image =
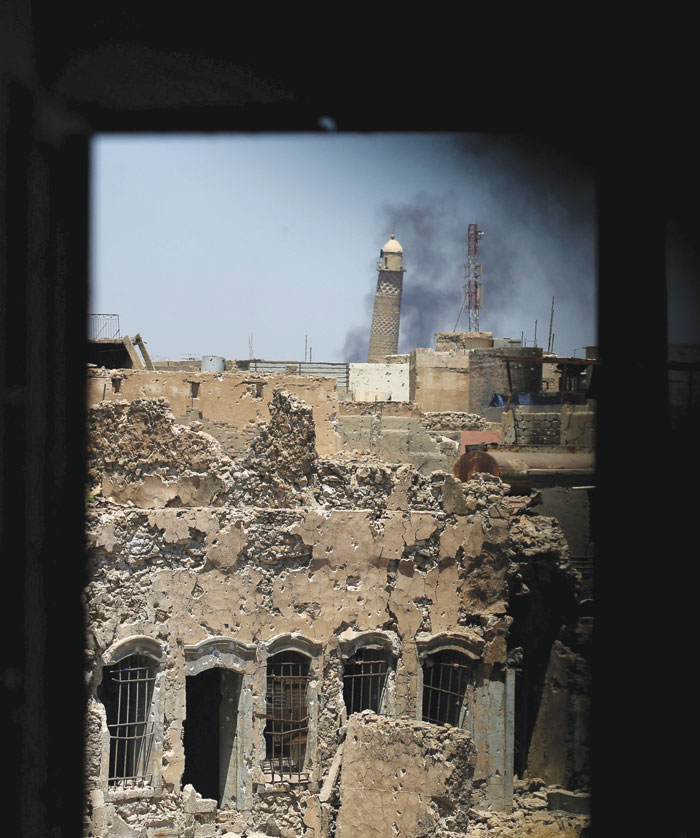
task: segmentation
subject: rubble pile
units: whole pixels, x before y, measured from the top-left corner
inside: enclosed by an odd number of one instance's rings
[[[337,509],[369,509],[380,515],[387,509],[408,508],[417,510],[498,517],[508,516],[507,506],[495,506],[508,489],[498,478],[483,474],[466,484],[441,471],[425,477],[411,465],[392,463],[371,455],[359,457],[344,453],[318,458],[315,446],[315,430],[311,408],[298,397],[283,390],[276,390],[270,406],[271,421],[260,424],[247,454],[237,458],[229,457],[215,439],[201,430],[201,422],[189,426],[177,424],[165,399],[104,402],[89,411],[88,476],[92,494],[144,508],[206,505],[231,507],[290,508],[313,505]]]
[[[249,453],[242,458],[242,465],[257,476],[260,483],[259,505],[290,506],[300,505],[306,498],[304,491],[314,471],[317,458],[315,442],[315,427],[311,407],[296,396],[283,390],[275,390],[270,406],[270,421],[262,426],[252,442]]]
[[[449,411],[424,411],[421,415],[421,423],[428,431],[450,431],[473,430],[489,430],[493,427],[499,427],[499,423],[490,422],[478,414]]]
[[[467,835],[479,838],[584,838],[590,825],[590,816],[588,812],[588,797],[585,793],[563,792],[559,786],[548,786],[539,777],[514,781],[513,805],[511,812],[498,812],[473,808],[469,811],[470,823]],[[565,811],[565,807],[579,811]]]
[[[219,505],[223,502],[220,496],[230,482],[232,461],[223,452],[219,444],[209,436],[176,423],[167,401],[161,398],[155,400],[139,399],[132,401],[103,402],[87,412],[87,478],[89,493],[111,497],[116,501],[144,507],[203,505]]]

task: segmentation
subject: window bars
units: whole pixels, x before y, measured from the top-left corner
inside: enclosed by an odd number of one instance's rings
[[[134,654],[105,669],[101,691],[101,697],[105,706],[110,737],[110,751],[108,781],[109,785],[125,788],[144,787],[152,784],[151,755],[154,737],[154,723],[152,704],[157,671],[155,662],[146,656],[139,654]]]
[[[360,648],[345,664],[343,679],[344,699],[348,715],[368,709],[378,713],[382,712],[388,671],[388,665],[385,653],[380,649]]]
[[[308,733],[308,707],[307,694],[309,661],[302,655],[292,652],[282,652],[270,658],[267,663],[267,705],[265,734],[266,746],[266,760],[264,767],[273,783],[296,779],[299,783],[309,778],[304,768]]]
[[[463,721],[464,701],[466,690],[470,680],[471,667],[466,657],[458,652],[450,650],[443,650],[427,657],[423,664],[423,720],[436,724],[449,724],[459,728]]]

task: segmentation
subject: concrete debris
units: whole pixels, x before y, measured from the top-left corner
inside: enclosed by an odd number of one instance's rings
[[[508,517],[506,506],[493,507],[507,491],[503,483],[484,474],[464,485],[445,472],[435,472],[427,478],[410,465],[390,463],[375,457],[356,457],[346,453],[319,458],[315,448],[315,431],[311,408],[291,393],[277,390],[270,405],[270,421],[261,425],[245,457],[229,458],[208,433],[176,423],[165,399],[103,402],[89,411],[88,477],[92,492],[119,503],[145,508],[210,506],[291,508],[310,505],[337,508],[370,509],[380,514],[387,509],[403,508],[438,512],[443,504],[446,512],[454,514],[474,513],[487,517]]]
[[[562,790],[556,787],[547,786],[541,779],[534,779],[515,780],[512,810],[508,812],[501,812],[472,808],[469,813],[470,823],[467,835],[483,838],[520,838],[525,835],[540,838],[584,838],[590,827],[590,817],[588,811],[583,811],[588,795],[577,793],[566,793],[579,800],[582,811],[578,812],[552,809],[549,803],[550,799],[559,803]]]
[[[88,412],[87,478],[90,491],[112,499],[118,503],[150,508],[170,506],[200,506],[221,504],[220,494],[230,481],[231,461],[222,452],[215,440],[203,433],[198,433],[176,423],[166,399],[149,400],[139,399],[134,401],[102,402]]]
[[[495,423],[490,422],[480,415],[475,413],[466,413],[451,411],[439,411],[435,412],[425,411],[421,415],[421,422],[427,430],[451,431],[472,430],[491,430]]]

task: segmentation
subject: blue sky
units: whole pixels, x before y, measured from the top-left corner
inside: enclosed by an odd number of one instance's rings
[[[405,266],[400,352],[432,344],[434,331],[452,331],[460,307],[468,223],[477,223],[486,234],[479,244],[485,294],[480,325],[497,336],[524,337],[531,346],[536,318],[538,343],[546,348],[551,300],[555,297],[555,350],[562,355],[583,355],[582,346],[595,343],[595,196],[591,177],[572,162],[554,152],[513,139],[471,135],[309,134],[305,135],[184,135],[98,136],[92,144],[91,312],[119,313],[122,334],[141,333],[154,360],[214,355],[247,359],[251,332],[255,357],[303,361],[306,335],[316,361],[366,360],[377,256],[392,231],[403,246]]]

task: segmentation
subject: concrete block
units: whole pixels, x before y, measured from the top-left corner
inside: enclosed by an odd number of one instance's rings
[[[563,811],[571,814],[582,815],[590,815],[590,797],[588,794],[572,792],[565,790],[547,791],[548,808],[552,811]]]
[[[104,826],[107,834],[116,838],[142,838],[142,830],[139,828],[135,829],[128,825],[117,813],[112,811],[106,816]]]
[[[217,801],[213,799],[203,798],[197,793],[192,785],[188,784],[183,788],[184,811],[189,814],[198,814],[215,813],[217,808]]]

